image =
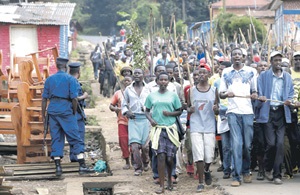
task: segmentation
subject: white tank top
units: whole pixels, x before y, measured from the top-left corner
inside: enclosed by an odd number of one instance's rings
[[[215,101],[215,94],[216,88],[212,85],[207,92],[201,92],[194,86],[191,91],[191,98],[193,102],[193,106],[195,106],[195,112],[191,114],[190,121],[190,132],[211,133],[215,133],[215,128],[216,122],[215,115],[213,110],[213,106]]]

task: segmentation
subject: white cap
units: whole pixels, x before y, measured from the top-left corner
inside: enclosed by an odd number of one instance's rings
[[[215,47],[213,47],[213,51],[219,51],[219,49]]]
[[[193,59],[189,59],[188,63],[194,63],[195,60]]]
[[[296,52],[294,52],[293,57],[298,56],[300,56],[300,51]]]
[[[284,63],[284,62],[289,64],[290,63],[289,59],[285,58],[282,58],[282,62]]]
[[[271,51],[270,58],[271,58],[275,56],[280,55],[282,57],[284,56],[278,51],[273,51],[272,53]]]
[[[242,48],[239,48],[242,50],[242,54],[245,56],[247,56],[247,52],[246,49]]]

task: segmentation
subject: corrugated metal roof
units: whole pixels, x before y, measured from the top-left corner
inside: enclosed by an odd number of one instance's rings
[[[255,7],[259,8],[270,3],[273,0],[227,0],[225,1],[226,5],[226,8],[246,8],[250,7],[251,8],[255,8]],[[213,9],[214,8],[218,8],[223,7],[223,0],[220,1],[212,4]]]
[[[54,25],[69,25],[69,20],[70,22],[76,3],[35,3],[37,4],[31,3],[23,3],[16,5],[4,5],[0,6],[0,22],[8,23],[23,24],[32,24],[39,25],[43,24]]]

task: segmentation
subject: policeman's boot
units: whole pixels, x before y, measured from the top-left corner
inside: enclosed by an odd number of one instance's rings
[[[55,161],[56,171],[55,172],[56,176],[61,176],[62,174],[62,170],[60,162],[60,159],[55,159],[57,160],[53,160]]]
[[[79,165],[79,173],[80,175],[85,174],[93,173],[95,172],[94,170],[89,168],[86,166],[85,161],[84,159],[78,159]]]

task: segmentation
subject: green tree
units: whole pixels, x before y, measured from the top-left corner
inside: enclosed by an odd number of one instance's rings
[[[183,12],[186,15],[186,20],[182,22],[188,25],[192,22],[197,22],[207,20],[209,19],[208,8],[208,3],[216,0],[71,0],[69,1],[77,4],[75,9],[73,18],[78,20],[84,29],[84,34],[98,34],[100,31],[104,35],[118,34],[120,27],[116,25],[118,21],[122,20],[122,17],[115,13],[120,12],[125,12],[131,14],[135,11],[138,15],[136,22],[140,27],[144,35],[149,33],[149,16],[150,8],[152,8],[153,16],[155,20],[156,33],[161,25],[160,19],[163,18],[164,29],[170,25],[171,14],[175,14],[176,21],[183,20]],[[183,3],[185,1],[185,10],[183,11]]]
[[[238,16],[230,13],[226,13],[224,14],[220,14],[214,21],[217,27],[216,32],[217,32],[217,36],[220,37],[223,32],[226,38],[227,36],[229,41],[234,41],[234,34],[240,34],[239,29],[240,28],[247,42],[249,41],[248,33],[247,32],[250,27],[251,21],[249,16]],[[253,25],[255,26],[257,38],[259,42],[262,42],[263,36],[265,33],[266,35],[266,30],[264,24],[260,21],[252,17]],[[253,30],[252,31],[252,42],[256,41],[255,40],[255,36]]]

